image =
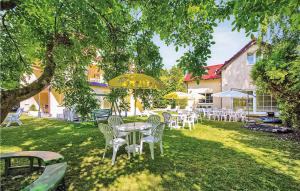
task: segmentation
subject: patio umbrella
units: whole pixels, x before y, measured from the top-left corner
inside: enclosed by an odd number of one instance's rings
[[[194,99],[203,99],[207,98],[203,95],[198,93],[191,93],[187,95],[190,95],[188,96]]]
[[[232,90],[230,91],[226,91],[212,94],[212,97],[230,98],[246,98],[253,97],[253,96],[248,94],[237,91]]]
[[[180,99],[193,99],[194,101],[193,105],[194,103],[195,105],[195,100],[198,99],[203,99],[206,97],[200,94],[194,93],[187,94],[189,93],[179,92],[172,92],[164,96],[165,99],[173,99],[171,100]]]
[[[124,74],[116,77],[112,79],[108,82],[109,87],[114,88],[122,88],[133,89],[134,93],[135,105],[134,111],[134,115],[136,115],[136,101],[135,90],[138,89],[162,89],[164,86],[161,81],[158,80],[150,76],[143,74],[135,73],[131,73],[133,74]]]
[[[238,98],[247,99],[247,103],[248,117],[248,121],[249,119],[249,107],[248,100],[249,98],[253,98],[254,96],[244,93],[238,91],[230,90],[231,91],[226,91],[213,94],[212,95],[213,97],[230,98]],[[232,101],[232,109],[233,107],[233,99]]]
[[[189,94],[182,92],[172,92],[170,93],[165,95],[164,98],[167,99],[172,99],[170,100],[179,99],[187,99],[189,98]]]

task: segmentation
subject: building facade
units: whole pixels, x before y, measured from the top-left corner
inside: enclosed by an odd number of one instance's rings
[[[50,86],[49,86],[43,90],[39,93],[32,97],[21,102],[20,103],[20,107],[24,108],[24,111],[28,112],[32,115],[37,116],[39,110],[42,116],[61,118],[63,117],[63,111],[65,108],[63,105],[64,95],[58,92]],[[110,108],[110,103],[103,98],[110,92],[110,90],[107,84],[103,83],[103,80],[101,71],[97,69],[95,65],[92,64],[88,69],[88,79],[90,86],[94,91],[99,101],[101,108]],[[41,68],[37,66],[33,66],[33,73],[29,76],[26,77],[26,83],[30,83],[34,81],[41,76],[42,72]]]
[[[226,108],[241,109],[249,109],[251,113],[258,114],[265,114],[265,112],[278,112],[276,101],[271,95],[265,94],[261,94],[256,91],[256,87],[253,82],[251,78],[251,72],[252,68],[259,59],[259,56],[257,52],[258,46],[254,39],[247,44],[238,52],[234,55],[227,61],[224,64],[217,72],[221,75],[222,85],[222,91],[237,90],[246,93],[254,97],[247,100],[248,99],[238,99],[222,98],[221,106]]]
[[[24,108],[24,111],[28,112],[29,114],[37,117],[40,110],[41,116],[57,118],[63,118],[63,115],[65,107],[63,104],[64,99],[64,95],[58,92],[50,86],[49,86],[43,90],[39,93],[32,97],[21,102],[20,103],[20,107]],[[105,97],[110,93],[110,89],[103,79],[103,72],[95,64],[91,64],[87,70],[87,80],[94,92],[96,97],[99,102],[99,107],[102,109],[111,109],[111,104]],[[30,83],[34,81],[41,76],[42,72],[43,72],[41,68],[37,66],[33,66],[33,72],[30,76],[26,76],[26,82]],[[126,111],[127,115],[134,115],[134,105],[135,107],[134,101],[133,94],[130,92],[126,99],[129,105],[129,109],[130,110]],[[136,107],[136,114],[140,114],[143,110],[143,106],[140,100],[137,100]]]
[[[200,79],[197,77],[195,77],[191,74],[187,74],[184,79],[185,84],[187,85],[188,93],[196,93],[201,94],[205,96],[205,99],[194,100],[189,100],[188,106],[189,105],[190,106],[194,105],[198,108],[213,108],[213,107],[217,108],[221,107],[221,100],[217,98],[215,98],[211,96],[213,93],[217,93],[221,91],[222,86],[221,85],[221,75],[216,73],[223,65],[224,64],[216,64],[218,65],[214,65],[205,67],[207,74],[203,75]],[[198,83],[197,81],[198,78]]]
[[[270,95],[265,94],[261,94],[256,91],[256,87],[253,82],[251,78],[251,72],[253,65],[259,60],[259,55],[257,54],[258,46],[255,40],[252,40],[222,65],[208,66],[209,67],[214,67],[221,66],[215,70],[209,71],[215,73],[211,74],[216,76],[216,81],[208,81],[204,80],[206,75],[202,76],[199,85],[193,80],[186,81],[188,79],[192,79],[190,74],[186,75],[184,81],[187,83],[189,92],[196,91],[198,90],[202,95],[201,90],[203,88],[211,88],[213,93],[222,92],[232,90],[243,92],[253,96],[253,98],[247,99],[225,98],[210,98],[212,103],[211,106],[218,108],[230,108],[235,110],[242,109],[247,110],[249,109],[251,113],[256,114],[265,114],[265,112],[277,112],[277,107],[276,100]],[[200,103],[197,107],[202,107]],[[204,102],[201,99],[200,102]]]

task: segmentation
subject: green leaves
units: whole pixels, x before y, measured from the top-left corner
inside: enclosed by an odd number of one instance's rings
[[[300,105],[300,63],[298,46],[299,40],[299,33],[290,33],[287,35],[285,34],[279,37],[273,38],[273,42],[272,46],[264,44],[262,47],[262,52],[263,58],[259,62],[254,65],[252,72],[252,79],[255,79],[255,83],[261,90],[270,92],[276,99],[281,111],[281,116],[286,122],[289,125],[297,127],[300,127],[299,111]]]

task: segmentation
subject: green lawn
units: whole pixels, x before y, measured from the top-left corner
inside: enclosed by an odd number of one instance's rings
[[[180,190],[284,190],[300,190],[300,144],[279,140],[271,134],[251,131],[240,127],[240,123],[206,121],[197,125],[195,130],[191,131],[186,129],[178,130],[165,129],[164,140],[164,155],[160,156],[159,148],[155,147],[155,160],[151,160],[148,145],[146,145],[144,154],[133,157],[129,160],[123,147],[118,153],[116,166],[111,166],[111,151],[108,152],[106,158],[102,161],[102,156],[104,149],[104,139],[99,130],[90,123],[76,124],[48,119],[25,118],[21,121],[25,124],[21,127],[1,128],[1,152],[6,152],[26,150],[47,150],[61,153],[69,164],[65,179],[69,190]]]

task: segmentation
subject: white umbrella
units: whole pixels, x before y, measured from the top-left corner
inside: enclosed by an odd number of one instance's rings
[[[196,100],[203,99],[207,98],[203,95],[198,93],[190,92],[192,93],[187,94],[189,95],[189,99],[192,99],[193,101],[193,107],[195,107],[195,104]]]
[[[251,95],[237,91],[231,90],[230,91],[226,91],[213,94],[211,95],[214,97],[226,98],[242,98],[247,99],[252,98],[255,96]],[[247,102],[248,118],[249,121],[249,109],[248,100]],[[233,109],[233,99],[232,100],[232,106],[231,106]]]
[[[197,93],[192,93],[188,94],[188,97],[194,99],[205,99],[205,96],[201,94]]]
[[[237,91],[232,90],[230,91],[226,91],[212,94],[212,97],[230,98],[253,98],[253,96],[248,94]]]

